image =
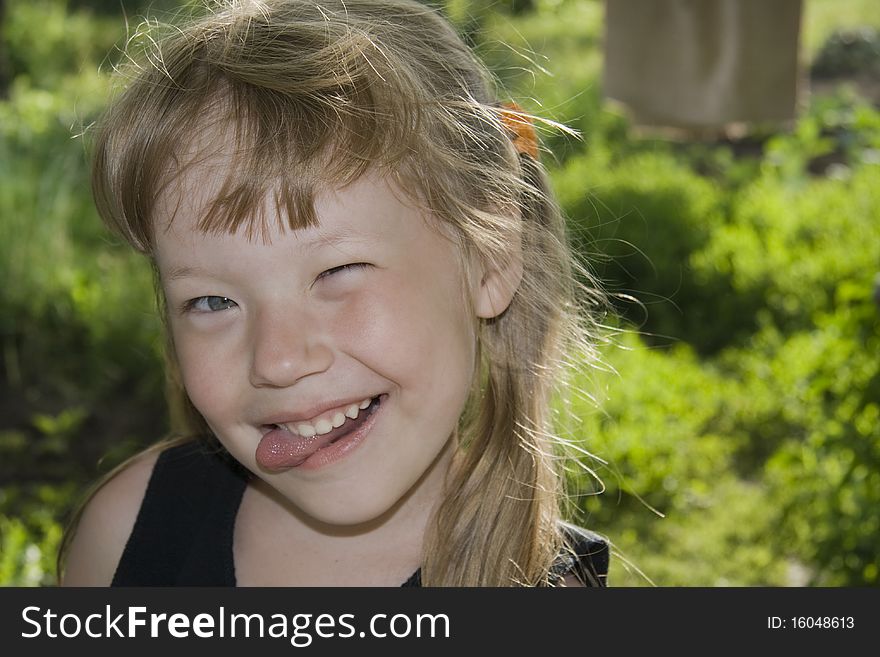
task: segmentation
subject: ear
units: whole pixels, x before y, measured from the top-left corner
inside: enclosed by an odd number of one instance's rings
[[[473,295],[477,317],[490,319],[501,315],[509,306],[521,282],[523,273],[523,257],[521,239],[516,239],[505,253],[503,261],[484,265],[477,270],[481,272],[479,284]]]

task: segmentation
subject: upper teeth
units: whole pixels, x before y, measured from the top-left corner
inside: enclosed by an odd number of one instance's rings
[[[339,410],[333,411],[311,422],[304,422],[298,423],[294,426],[287,424],[279,424],[276,426],[298,434],[304,437],[309,438],[318,435],[323,435],[328,433],[333,429],[341,426],[345,423],[346,418],[354,420],[358,417],[360,410],[366,409],[372,401],[370,397],[356,404],[352,404],[343,410]]]

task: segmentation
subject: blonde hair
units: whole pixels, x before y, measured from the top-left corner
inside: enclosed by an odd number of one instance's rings
[[[500,268],[509,259],[512,240],[522,240],[523,278],[510,306],[495,319],[475,322],[480,363],[459,428],[460,448],[447,480],[447,491],[426,539],[421,581],[426,585],[475,586],[539,585],[549,583],[549,570],[563,543],[559,522],[561,491],[549,404],[568,353],[589,354],[591,318],[578,304],[594,304],[602,297],[592,285],[575,297],[577,267],[567,246],[564,222],[549,190],[545,171],[538,161],[515,150],[491,76],[437,11],[410,0],[230,0],[156,38],[154,27],[136,34],[129,45],[142,44],[141,52],[132,54],[126,86],[98,124],[94,147],[93,192],[102,218],[138,250],[152,256],[155,202],[165,186],[195,161],[189,156],[201,131],[222,126],[234,146],[231,172],[199,224],[205,231],[260,231],[270,219],[259,212],[263,201],[270,193],[293,229],[315,224],[314,197],[321,188],[348,184],[373,167],[389,175],[436,219],[456,229],[463,253]],[[183,410],[183,434],[201,434],[206,427],[178,382],[172,386]]]

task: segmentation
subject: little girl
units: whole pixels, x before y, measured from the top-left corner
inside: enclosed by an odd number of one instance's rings
[[[560,521],[560,481],[549,404],[567,354],[589,353],[589,318],[577,305],[600,298],[594,291],[577,299],[563,221],[549,193],[529,116],[497,101],[486,71],[436,11],[410,0],[230,0],[160,38],[148,33],[126,87],[97,126],[93,180],[94,195],[103,219],[154,264],[167,328],[172,380],[185,421],[179,438],[164,441],[113,472],[86,504],[65,550],[64,585],[236,585],[477,586],[604,585],[609,547],[598,535]]]

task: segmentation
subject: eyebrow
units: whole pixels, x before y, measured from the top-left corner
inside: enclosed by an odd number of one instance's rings
[[[345,243],[361,243],[368,242],[369,238],[365,235],[344,233],[327,233],[310,238],[303,241],[296,247],[298,251],[305,252],[315,247],[330,247]],[[210,272],[202,268],[182,265],[171,268],[166,276],[162,277],[168,281],[173,281],[189,277],[206,276],[210,276]]]
[[[335,246],[342,243],[351,242],[362,242],[367,241],[366,236],[360,234],[344,233],[335,233],[320,234],[303,241],[296,247],[303,252],[315,246]]]
[[[184,278],[205,275],[206,271],[200,268],[184,266],[178,266],[172,268],[165,277],[168,281],[172,281]]]

